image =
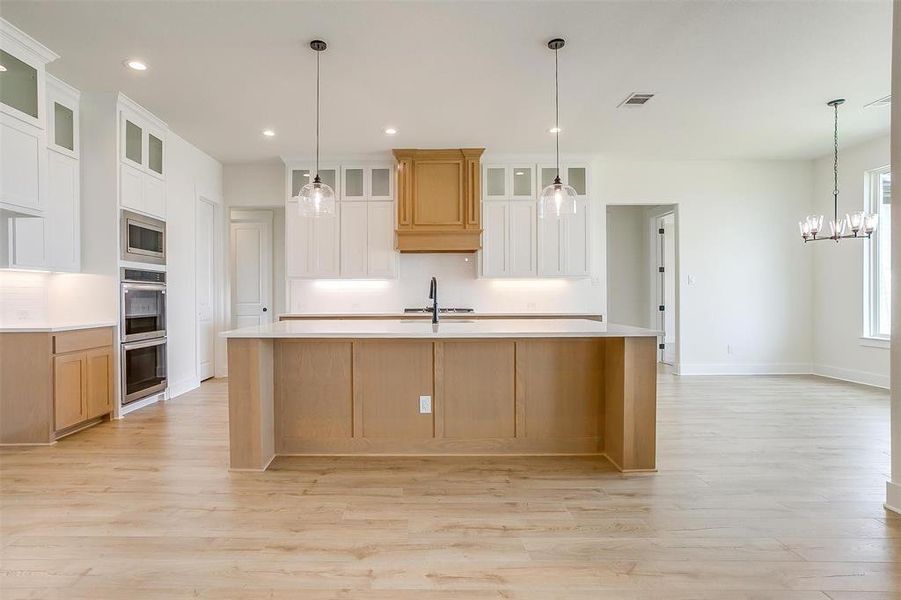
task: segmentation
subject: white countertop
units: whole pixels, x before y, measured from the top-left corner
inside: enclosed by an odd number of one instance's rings
[[[348,313],[287,313],[279,315],[278,319],[328,319],[351,318],[355,319],[376,318],[431,318],[431,313],[422,312],[406,313],[402,311],[394,312]],[[575,318],[575,319],[600,316],[589,313],[557,312],[518,313],[514,312],[487,312],[478,311],[470,313],[441,313],[440,318],[464,318],[469,317],[512,318]]]
[[[28,324],[19,325],[7,325],[0,327],[0,333],[39,333],[44,332],[48,333],[105,327],[112,327],[118,324],[116,321],[105,321],[101,322],[79,323]]]
[[[429,320],[378,319],[330,320],[301,320],[285,321],[222,332],[222,336],[228,338],[460,338],[516,338],[531,337],[546,338],[569,337],[644,337],[661,335],[658,331],[585,319],[500,319],[470,320],[458,319],[440,321],[436,329]]]

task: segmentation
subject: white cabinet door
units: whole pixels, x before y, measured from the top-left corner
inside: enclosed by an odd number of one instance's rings
[[[503,200],[509,196],[508,190],[509,178],[509,167],[502,165],[486,165],[484,168],[484,183],[483,196],[485,200]]]
[[[47,220],[42,217],[19,217],[10,219],[11,235],[11,255],[10,266],[16,268],[45,268],[49,266],[47,251]]]
[[[311,252],[312,260],[312,275],[316,277],[338,277],[340,272],[339,265],[339,214],[334,215],[312,218],[312,248]],[[335,212],[340,213],[340,205]]]
[[[508,274],[513,277],[531,277],[536,275],[536,204],[532,202],[524,202],[514,201],[509,204],[508,251]]]
[[[165,181],[161,180],[154,176],[143,173],[141,174],[143,191],[143,211],[151,215],[164,220],[166,211],[166,190]]]
[[[48,207],[47,216],[49,228],[49,255],[50,265],[54,270],[67,271],[80,271],[80,226],[79,203],[79,164],[76,159],[53,150],[48,150]]]
[[[394,247],[394,202],[382,201],[380,202],[369,202],[368,207],[367,231],[368,277],[395,278],[397,271],[397,253]]]
[[[564,252],[563,245],[564,237],[563,233],[564,225],[564,219],[546,218],[538,220],[538,260],[537,268],[539,277],[561,277],[564,273]]]
[[[297,202],[290,202],[286,204],[285,217],[286,272],[288,277],[310,277],[312,273],[312,258],[311,254],[312,242],[312,219],[303,217],[298,214]]]
[[[120,202],[121,206],[137,211],[144,212],[142,172],[139,170],[126,164],[120,164]]]
[[[144,124],[141,120],[129,112],[123,111],[120,123],[120,135],[121,161],[139,170],[143,170],[146,164],[146,132]]]
[[[11,117],[3,116],[0,122],[0,203],[13,210],[20,208],[32,215],[44,210],[41,185],[41,174],[46,151],[42,132],[33,127],[12,122]]]
[[[577,203],[576,214],[563,219],[564,233],[564,267],[565,275],[569,277],[587,277],[589,273],[589,234],[588,229],[589,225],[588,204],[587,200],[579,199]]]
[[[483,237],[482,260],[482,274],[486,277],[503,277],[508,275],[508,263],[507,258],[508,250],[509,212],[509,201],[491,201],[483,203]]]
[[[345,277],[365,277],[367,273],[367,228],[368,215],[367,204],[362,202],[343,202],[340,207],[340,276]],[[346,178],[344,190],[348,189]],[[354,190],[352,182],[349,189]]]

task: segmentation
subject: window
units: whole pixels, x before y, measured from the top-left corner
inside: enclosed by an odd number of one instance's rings
[[[865,318],[865,336],[877,338],[889,338],[891,330],[891,179],[890,166],[867,172],[868,212],[878,213],[878,227],[871,240],[867,241],[866,262],[867,281],[865,288],[866,307]]]

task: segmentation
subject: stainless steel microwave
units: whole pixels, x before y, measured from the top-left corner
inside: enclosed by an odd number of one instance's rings
[[[122,209],[121,214],[121,228],[120,233],[121,255],[122,260],[155,264],[166,264],[166,225],[163,221]]]

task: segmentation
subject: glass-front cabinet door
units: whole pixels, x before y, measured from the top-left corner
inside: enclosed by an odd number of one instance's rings
[[[365,188],[365,171],[367,170],[362,167],[342,167],[343,192],[342,199],[348,201],[360,201],[365,199],[367,195]]]
[[[586,196],[588,183],[587,180],[587,168],[583,166],[567,166],[565,169],[566,178],[565,180],[567,184],[574,188],[578,196]]]
[[[530,166],[514,166],[511,170],[511,194],[513,198],[520,199],[531,199],[536,197],[534,186],[534,167]]]
[[[147,166],[150,171],[159,175],[163,175],[163,148],[164,144],[162,136],[158,137],[152,133],[148,133],[147,154]]]
[[[122,135],[122,157],[125,162],[129,163],[138,168],[143,169],[144,163],[144,132],[143,127],[130,118],[124,117],[122,121],[123,130]]]
[[[394,199],[392,172],[392,167],[387,165],[383,167],[374,167],[370,169],[370,199],[377,201],[388,201]]]
[[[4,106],[5,111],[15,115],[29,117],[29,122],[36,122],[39,118],[39,93],[38,68],[20,59],[4,50],[0,50],[0,63],[3,67],[0,71],[0,101]]]
[[[47,136],[48,146],[52,149],[63,154],[77,158],[78,152],[79,92],[60,80],[50,75],[46,75]]]
[[[504,166],[499,166],[489,165],[485,167],[485,199],[503,199],[507,197],[507,175],[508,167]]]

